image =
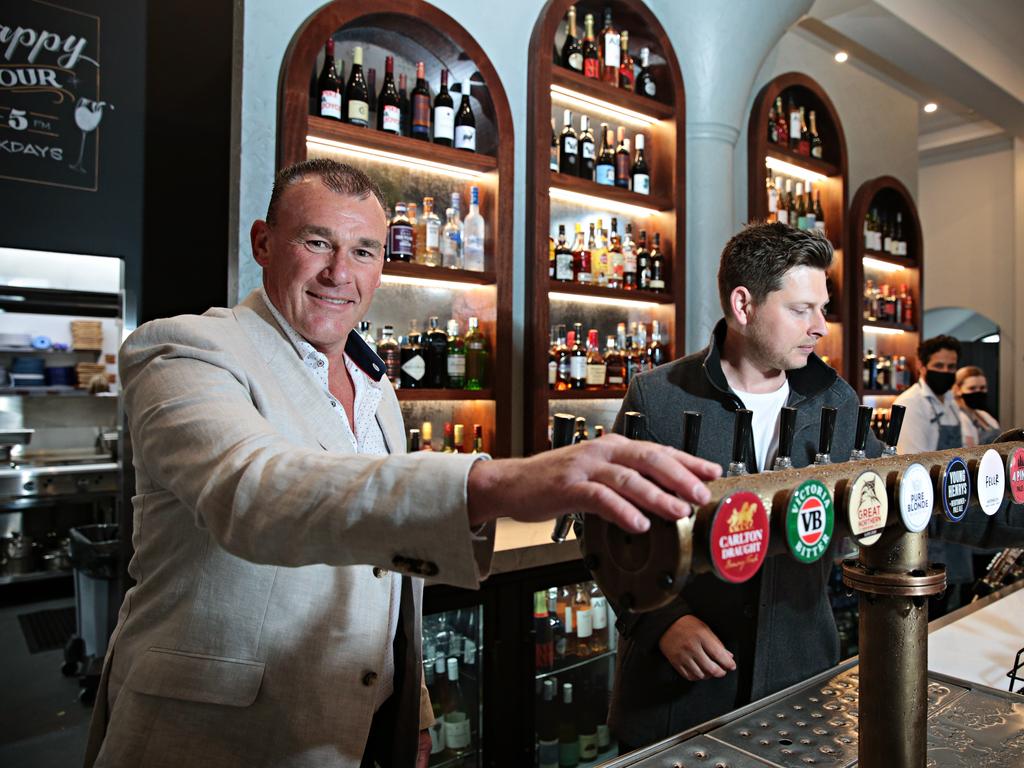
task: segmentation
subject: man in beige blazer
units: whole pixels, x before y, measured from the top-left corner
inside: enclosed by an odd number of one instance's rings
[[[422,576],[473,589],[487,573],[497,516],[537,522],[571,510],[598,514],[634,532],[647,529],[644,511],[672,519],[689,514],[688,501],[703,503],[718,467],[668,448],[611,437],[536,457],[493,461],[477,455],[406,454],[401,412],[381,361],[354,331],[380,282],[386,227],[383,199],[376,185],[361,172],[331,161],[313,160],[280,172],[265,220],[252,224],[252,253],[263,269],[263,287],[234,308],[150,322],[133,333],[120,352],[124,400],[135,451],[134,554],[129,569],[137,584],[126,596],[108,649],[85,764],[100,766],[289,766],[413,766],[422,755],[422,732],[434,720],[421,675],[420,613]]]

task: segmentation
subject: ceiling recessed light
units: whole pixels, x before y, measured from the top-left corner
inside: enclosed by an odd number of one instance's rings
[[[844,51],[838,51],[834,56],[835,61],[838,63],[843,63],[847,61],[849,57],[848,53]]]
[[[934,102],[930,102],[925,104],[923,108],[924,112],[929,113],[934,113],[938,109],[938,105]]]

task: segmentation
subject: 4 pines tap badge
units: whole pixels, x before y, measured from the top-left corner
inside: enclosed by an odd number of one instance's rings
[[[809,479],[800,484],[791,492],[787,506],[786,523],[787,542],[791,552],[798,561],[809,564],[818,560],[827,550],[832,539],[834,522],[834,506],[832,496],[828,488],[819,480]]]
[[[745,582],[755,574],[767,555],[769,536],[769,520],[763,503],[757,494],[747,491],[739,491],[723,498],[716,511],[711,526],[709,543],[712,563],[718,576],[724,580],[734,583]]]

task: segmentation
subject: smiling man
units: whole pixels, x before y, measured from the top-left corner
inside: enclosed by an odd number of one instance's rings
[[[718,477],[719,467],[670,448],[614,436],[524,459],[489,460],[485,455],[406,454],[401,412],[380,360],[354,329],[367,312],[381,279],[386,228],[383,197],[373,181],[356,169],[328,160],[311,160],[279,172],[266,217],[251,226],[252,254],[263,269],[263,286],[235,307],[146,323],[125,342],[120,355],[126,415],[133,439],[135,481],[132,578],[109,648],[94,711],[87,766],[352,768],[426,765],[433,712],[421,677],[420,618],[423,577],[474,589],[488,570],[497,516],[540,522],[574,511],[597,514],[632,532],[648,529],[647,513],[677,520],[710,496],[702,481]]]
[[[665,445],[682,446],[682,412],[689,410],[703,413],[701,455],[726,468],[730,461],[736,409],[753,410],[752,444],[746,448],[749,472],[770,468],[777,449],[781,408],[787,404],[798,409],[792,461],[797,468],[814,462],[822,406],[838,408],[832,456],[845,462],[853,446],[858,401],[854,390],[814,353],[817,345],[828,332],[824,311],[829,301],[825,275],[833,262],[833,248],[824,237],[776,223],[749,225],[729,241],[722,252],[718,280],[723,315],[706,349],[636,377],[631,383],[615,426],[620,431],[623,413],[631,409],[647,414],[648,439]],[[832,549],[810,566],[786,555],[768,557],[756,576],[743,584],[730,584],[709,573],[692,577],[673,604],[650,614],[623,616],[610,724],[620,743],[632,748],[646,745],[723,714],[828,668],[838,661],[838,638],[826,591]],[[871,433],[866,453],[873,458],[881,454],[881,446]]]

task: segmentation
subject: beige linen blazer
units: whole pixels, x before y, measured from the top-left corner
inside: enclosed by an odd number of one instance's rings
[[[163,767],[358,766],[368,738],[387,641],[391,584],[382,569],[404,573],[394,689],[386,716],[374,724],[374,742],[391,744],[388,764],[401,765],[415,749],[416,731],[434,721],[421,679],[420,610],[422,576],[473,589],[489,568],[494,526],[473,537],[467,526],[466,480],[475,456],[407,453],[397,395],[385,379],[378,417],[391,457],[355,455],[324,393],[255,292],[237,307],[146,323],[125,342],[120,357],[127,420],[133,441],[136,485],[131,575],[138,583],[127,594],[106,656],[85,765]],[[353,333],[348,347],[370,365],[375,358]]]

